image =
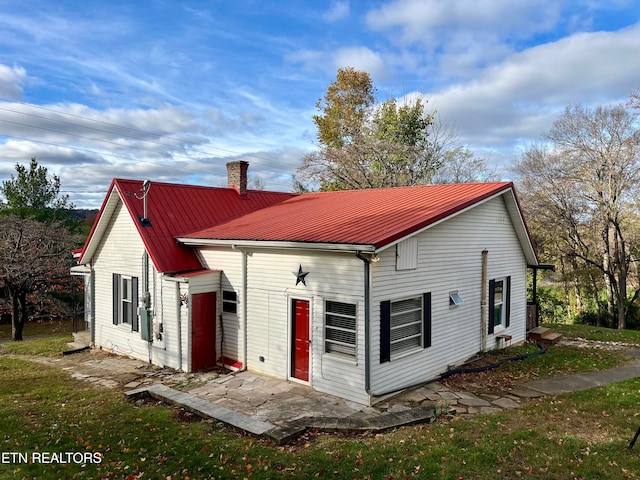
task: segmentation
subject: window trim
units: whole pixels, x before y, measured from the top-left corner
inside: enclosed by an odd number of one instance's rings
[[[510,326],[511,294],[511,276],[505,276],[501,277],[497,277],[489,281],[489,305],[488,328],[488,333],[493,335],[496,331],[502,331]],[[496,305],[495,295],[496,285],[497,282],[502,282],[503,286],[501,308],[501,323],[497,324],[495,323]]]
[[[133,310],[132,306],[133,298],[133,284],[132,277],[127,275],[121,275],[120,280],[120,296],[119,300],[120,304],[120,315],[121,323],[129,325],[133,323],[132,319],[133,315]],[[129,298],[125,297],[125,293],[128,289]],[[125,286],[128,282],[128,288],[125,288]],[[130,315],[126,315],[127,312]]]
[[[323,329],[324,343],[324,348],[323,353],[330,356],[351,361],[357,361],[358,349],[358,307],[357,302],[350,302],[327,298],[323,301],[324,313],[323,317],[324,321]],[[327,333],[327,329],[337,331],[341,331],[353,333],[354,339],[353,344],[338,341],[329,339]],[[344,318],[353,319],[354,328],[352,329],[330,325],[328,323],[328,315],[334,315]],[[328,302],[345,305],[354,306],[354,316],[347,315],[337,312],[332,312],[328,310]],[[327,350],[328,344],[333,344],[353,348],[353,354],[346,353]]]
[[[129,325],[132,331],[139,332],[139,323],[137,307],[138,307],[138,277],[113,273],[112,276],[112,292],[113,314],[113,325]],[[130,289],[131,299],[123,299],[124,282],[130,280],[131,283]],[[130,314],[131,322],[125,322],[124,307],[125,309],[125,301]]]

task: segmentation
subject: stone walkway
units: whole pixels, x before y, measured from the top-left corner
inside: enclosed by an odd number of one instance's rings
[[[441,415],[463,417],[519,408],[524,401],[546,395],[555,395],[598,386],[640,376],[640,360],[609,370],[529,382],[509,391],[475,394],[467,391],[453,390],[438,382],[432,382],[403,392],[372,407],[359,404],[318,392],[304,385],[246,372],[221,374],[217,372],[185,373],[171,369],[155,367],[141,361],[93,350],[56,358],[33,357],[32,360],[61,368],[73,377],[106,388],[122,388],[130,398],[149,396],[179,406],[204,417],[210,417],[257,435],[264,435],[279,443],[286,442],[309,428],[332,431],[339,430],[354,432],[366,430],[380,431],[404,425],[433,421]]]

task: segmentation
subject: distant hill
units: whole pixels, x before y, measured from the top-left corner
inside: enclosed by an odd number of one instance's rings
[[[92,226],[99,212],[99,209],[73,209],[72,212],[73,216],[81,220],[82,220],[83,225],[90,227]]]

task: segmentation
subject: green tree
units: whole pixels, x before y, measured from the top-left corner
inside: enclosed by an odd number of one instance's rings
[[[318,129],[317,136],[320,145],[330,148],[341,148],[356,142],[360,136],[368,115],[375,102],[375,88],[369,74],[349,67],[338,70],[336,80],[331,83],[327,89],[325,97],[318,100],[316,107],[321,111],[321,115],[314,115],[313,119]]]
[[[375,98],[376,90],[368,73],[347,68],[338,70],[337,77],[328,87],[324,98],[319,100],[316,106],[320,111],[313,119],[317,127],[318,150],[306,155],[294,178],[296,191],[303,191],[308,188],[300,179],[318,184],[321,190],[357,189],[415,185],[430,183],[436,173],[454,153],[451,149],[459,147],[451,142],[452,135],[442,129],[442,125],[436,121],[436,113],[427,113],[425,103],[419,98],[402,102],[392,98],[376,105]]]
[[[51,304],[50,291],[64,289],[59,279],[68,277],[72,250],[81,244],[80,237],[72,233],[81,227],[79,220],[74,220],[69,213],[73,206],[68,200],[68,196],[60,194],[60,178],[55,175],[49,177],[47,168],[38,164],[36,159],[32,158],[29,167],[16,164],[16,175],[1,183],[0,191],[7,200],[0,205],[0,287],[5,292],[12,315],[12,335],[14,340],[21,340],[24,326],[29,317],[34,314],[34,303]]]
[[[50,179],[46,167],[38,165],[37,159],[33,156],[28,167],[16,163],[16,176],[12,175],[10,180],[3,181],[0,190],[6,199],[6,204],[2,205],[3,210],[8,211],[22,217],[34,217],[40,220],[48,220],[67,216],[68,210],[74,208],[73,204],[69,203],[67,195],[60,195],[60,178],[54,174]]]

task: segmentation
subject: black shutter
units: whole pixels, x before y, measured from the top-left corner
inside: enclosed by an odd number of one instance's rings
[[[423,294],[423,348],[431,347],[432,336],[432,332],[431,301],[431,293],[429,292]]]
[[[489,303],[488,326],[488,334],[494,334],[495,310],[495,280],[489,280]]]
[[[139,327],[137,311],[138,305],[138,277],[132,277],[131,286],[132,284],[132,295],[130,307],[131,311],[132,327],[132,331],[138,331]]]
[[[389,362],[390,360],[390,353],[391,347],[390,343],[391,315],[391,301],[384,301],[380,303],[380,363]]]
[[[112,297],[113,305],[113,324],[118,325],[120,322],[120,301],[121,303],[120,294],[120,275],[113,272],[112,277],[112,289],[113,293]]]
[[[506,291],[504,300],[505,316],[505,327],[510,327],[510,304],[511,282],[511,277],[507,275],[506,280]]]

